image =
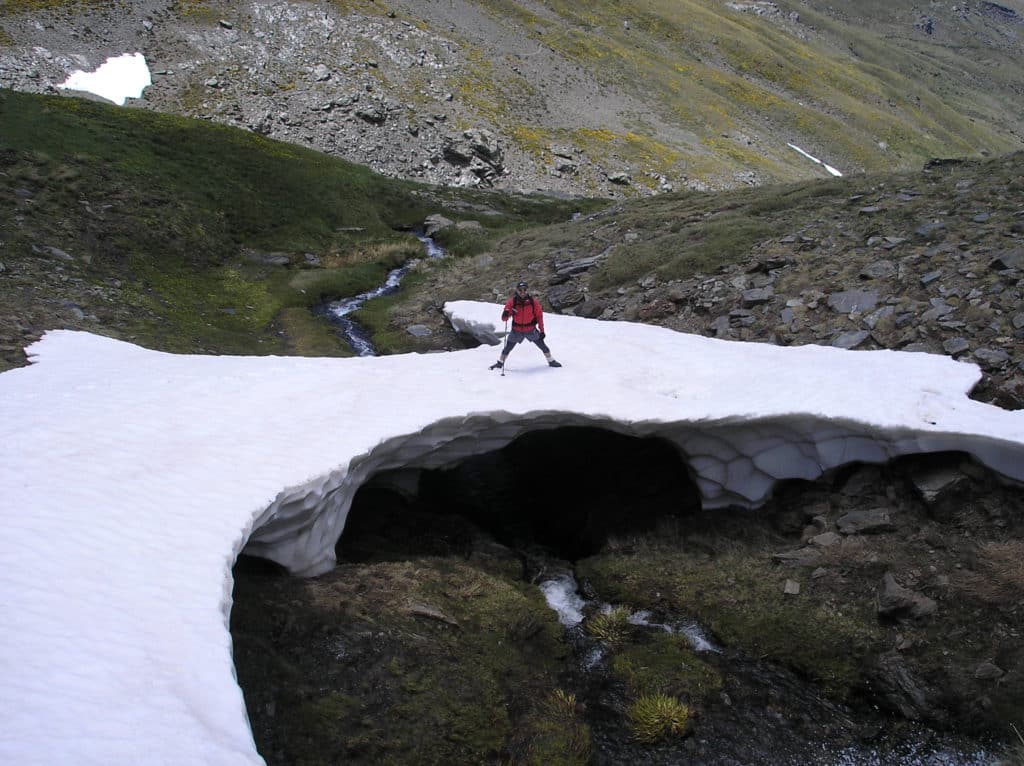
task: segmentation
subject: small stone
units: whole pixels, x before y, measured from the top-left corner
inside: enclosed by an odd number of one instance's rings
[[[841,538],[839,534],[830,531],[812,537],[807,541],[811,544],[822,548],[836,545],[841,542]]]
[[[969,341],[965,338],[961,337],[957,337],[948,340],[943,343],[943,350],[949,355],[954,357],[962,354],[969,350],[970,346]]]
[[[1003,670],[994,664],[989,662],[983,662],[974,670],[974,678],[980,680],[994,680],[1000,678],[1005,674]]]

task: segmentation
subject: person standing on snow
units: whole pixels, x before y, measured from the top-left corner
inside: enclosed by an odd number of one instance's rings
[[[505,305],[501,317],[503,322],[512,319],[512,331],[508,334],[504,348],[499,359],[490,369],[502,369],[505,361],[515,346],[525,340],[531,340],[544,354],[550,367],[561,367],[562,365],[552,357],[550,350],[544,341],[545,336],[543,314],[539,301],[528,293],[528,284],[522,281],[517,284],[515,292]]]

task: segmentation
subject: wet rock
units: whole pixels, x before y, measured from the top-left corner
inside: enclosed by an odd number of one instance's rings
[[[944,721],[946,717],[933,701],[936,695],[923,681],[915,677],[906,666],[904,658],[897,651],[891,651],[880,656],[872,670],[871,679],[882,699],[907,719],[918,720]]]
[[[453,225],[455,222],[440,214],[433,214],[426,217],[423,222],[424,234],[430,238],[442,230]]]

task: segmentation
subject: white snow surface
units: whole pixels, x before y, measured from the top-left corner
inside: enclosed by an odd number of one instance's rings
[[[91,93],[122,106],[128,98],[139,98],[145,88],[152,84],[150,71],[143,54],[138,52],[109,58],[93,72],[76,70],[62,83],[57,87]]]
[[[938,355],[726,342],[643,325],[547,315],[548,343],[565,367],[551,370],[536,347],[523,343],[510,356],[504,377],[488,369],[499,351],[489,346],[451,353],[341,359],[173,355],[82,332],[51,331],[28,349],[32,364],[0,376],[0,764],[260,764],[233,669],[229,628],[233,564],[241,550],[270,558],[302,576],[329,571],[352,497],[358,487],[380,471],[442,466],[502,446],[529,430],[586,424],[640,436],[658,435],[678,445],[708,507],[762,504],[779,478],[814,478],[824,470],[849,461],[880,461],[910,453],[960,449],[1007,477],[1024,480],[1024,415],[973,401],[965,395],[980,378],[978,367]],[[444,307],[454,326],[494,341],[502,334],[499,305],[459,301]]]

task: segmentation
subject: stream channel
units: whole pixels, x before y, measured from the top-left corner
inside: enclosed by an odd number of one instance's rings
[[[412,259],[401,266],[389,272],[384,283],[377,287],[355,296],[330,302],[317,311],[326,316],[337,326],[339,334],[359,356],[375,356],[376,354],[371,338],[365,329],[348,316],[361,308],[366,301],[396,293],[404,277],[421,259]],[[424,246],[426,258],[442,258],[447,254],[431,237],[417,231],[415,235]]]

